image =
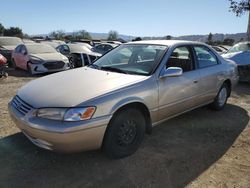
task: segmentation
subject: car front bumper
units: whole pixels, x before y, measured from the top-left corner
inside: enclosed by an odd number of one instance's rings
[[[102,145],[102,143],[106,129],[108,123],[111,118],[110,116],[106,116],[101,118],[97,118],[85,121],[73,122],[69,122],[63,123],[59,121],[48,120],[39,118],[32,117],[28,117],[29,113],[25,116],[18,111],[9,103],[9,112],[12,119],[15,123],[28,139],[36,145],[44,149],[62,152],[75,152],[91,150],[95,149],[99,149]]]
[[[30,66],[32,74],[39,74],[44,73],[57,72],[66,70],[70,69],[69,63],[64,63],[64,66],[59,68],[47,68],[43,65],[46,63],[39,64],[31,63]]]

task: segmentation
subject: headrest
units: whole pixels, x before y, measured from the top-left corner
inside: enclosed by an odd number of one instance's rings
[[[177,52],[173,52],[171,55],[171,57],[177,58],[178,56],[179,58],[179,53]]]

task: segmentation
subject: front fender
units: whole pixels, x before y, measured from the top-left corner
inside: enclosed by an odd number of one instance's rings
[[[109,113],[109,114],[113,114],[112,115],[119,109],[126,105],[133,103],[141,103],[146,106],[148,105],[146,105],[144,100],[138,97],[129,97],[124,99],[123,99],[117,102],[111,109]]]

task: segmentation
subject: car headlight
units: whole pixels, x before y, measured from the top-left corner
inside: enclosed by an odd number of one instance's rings
[[[61,59],[66,62],[69,62],[69,60],[70,59],[66,58]]]
[[[92,118],[93,115],[96,109],[95,107],[88,107],[80,108],[76,107],[78,108],[42,108],[37,110],[35,115],[38,117],[47,119],[65,121],[79,121],[86,120]]]

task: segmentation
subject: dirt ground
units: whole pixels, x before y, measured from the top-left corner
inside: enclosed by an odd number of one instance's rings
[[[217,112],[205,107],[197,109],[161,124],[153,129],[152,135],[147,135],[142,145],[134,155],[120,160],[112,160],[99,150],[74,154],[59,154],[41,149],[33,145],[16,127],[9,117],[7,109],[7,105],[18,89],[23,85],[36,77],[29,77],[24,71],[9,71],[10,76],[6,79],[0,81],[0,187],[105,187],[109,188],[128,187],[171,187],[220,187],[224,188],[229,187],[239,187],[250,188],[250,124],[249,120],[250,112],[250,84],[246,84],[240,83],[233,92],[228,104],[223,111]]]

